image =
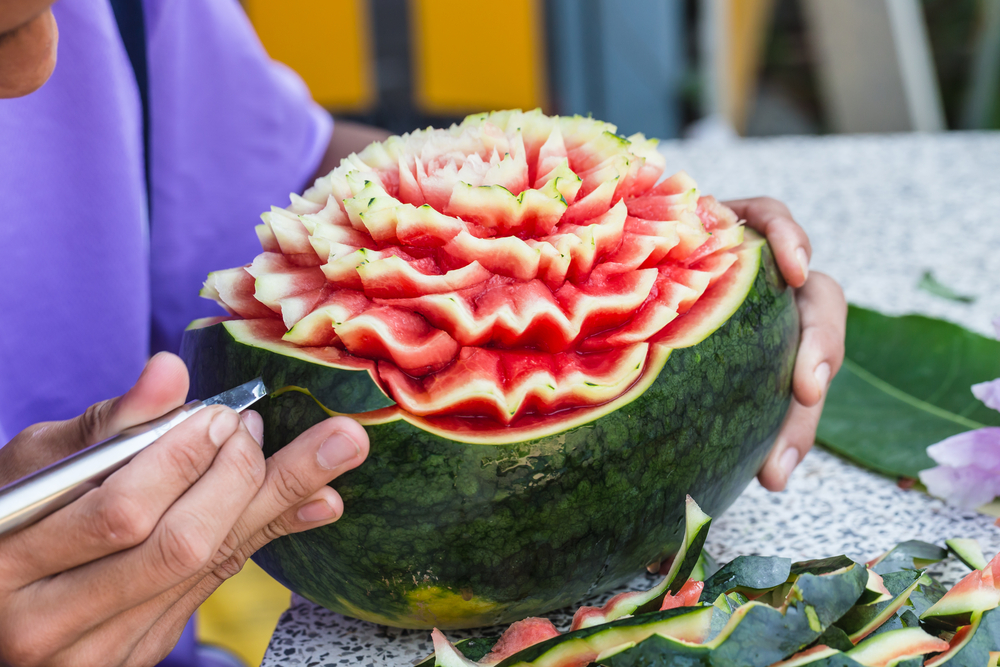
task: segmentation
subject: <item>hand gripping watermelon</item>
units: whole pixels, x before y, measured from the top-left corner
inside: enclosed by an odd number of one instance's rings
[[[614,126],[596,120],[507,111],[468,117],[461,125],[391,138],[350,157],[285,209],[273,208],[256,228],[264,251],[249,266],[211,273],[202,294],[219,302],[231,317],[197,321],[186,333],[182,350],[192,374],[192,395],[201,398],[260,375],[277,391],[260,405],[267,447],[279,446],[331,414],[350,414],[367,428],[372,445],[368,461],[336,481],[347,511],[338,523],[271,542],[254,559],[297,593],[339,612],[393,626],[456,628],[502,623],[540,614],[619,584],[647,565],[676,552],[683,532],[686,493],[713,515],[731,504],[762,464],[787,409],[798,330],[797,311],[766,244],[682,173],[660,182],[665,163],[651,139],[616,136]]]

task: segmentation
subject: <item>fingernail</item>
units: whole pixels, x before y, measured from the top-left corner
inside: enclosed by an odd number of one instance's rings
[[[238,414],[234,411],[230,409],[223,409],[213,417],[209,427],[209,436],[211,440],[217,447],[221,447],[235,432],[238,427],[240,420]]]
[[[808,278],[809,268],[809,260],[804,248],[798,247],[795,252],[798,261],[802,271],[804,280]]]
[[[830,366],[826,361],[817,366],[814,372],[815,377],[820,387],[821,393],[826,391],[831,374],[831,370]]]
[[[779,466],[784,476],[786,483],[799,462],[799,452],[793,447],[788,447],[781,455],[779,461]]]
[[[334,510],[326,501],[321,499],[306,504],[299,508],[297,514],[297,518],[303,522],[316,522],[329,520],[336,516]]]
[[[327,438],[320,447],[317,453],[317,460],[321,468],[332,470],[354,459],[360,455],[360,450],[357,444],[345,434],[338,432]]]
[[[247,429],[258,445],[263,446],[263,424],[259,414],[251,410],[247,410],[241,414],[241,418]]]

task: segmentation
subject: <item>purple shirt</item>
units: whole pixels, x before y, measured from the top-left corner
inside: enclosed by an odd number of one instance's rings
[[[197,296],[207,272],[249,262],[260,250],[253,227],[271,204],[284,205],[290,191],[301,191],[320,163],[333,129],[329,116],[311,101],[307,89],[293,73],[269,60],[236,0],[145,0],[151,129],[152,222],[147,222],[140,104],[137,86],[108,2],[61,0],[53,6],[60,33],[58,62],[51,80],[37,92],[20,99],[0,100],[0,446],[31,423],[73,417],[95,402],[124,393],[134,383],[151,351],[177,349],[184,326],[195,317],[220,313],[216,305]]]
[[[207,272],[249,262],[260,250],[253,228],[271,204],[285,205],[290,191],[300,191],[318,166],[332,133],[330,117],[311,101],[303,83],[286,68],[269,60],[236,0],[145,0],[150,90],[153,222],[147,226],[139,93],[108,2],[62,0],[53,6],[60,32],[58,63],[50,82],[28,97],[0,101],[0,444],[33,422],[74,417],[94,402],[123,393],[134,382],[152,350],[177,350],[183,328],[194,318],[221,312],[216,305],[197,296]]]

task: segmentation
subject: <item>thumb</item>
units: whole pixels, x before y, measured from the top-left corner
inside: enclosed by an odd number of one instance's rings
[[[84,448],[114,435],[128,427],[156,418],[183,404],[188,390],[188,375],[184,363],[175,354],[159,353],[150,359],[133,387],[120,397],[94,404],[78,417],[64,421],[35,424],[21,432],[0,450],[0,482],[7,482],[21,477],[72,454]]]
[[[183,404],[187,395],[189,384],[187,369],[179,357],[162,351],[150,359],[133,387],[120,397],[94,404],[83,415],[63,423],[69,431],[65,434],[71,439],[75,430],[75,439],[87,446],[112,436],[127,428],[156,418]]]

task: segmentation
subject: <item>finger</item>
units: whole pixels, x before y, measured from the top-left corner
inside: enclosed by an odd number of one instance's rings
[[[259,445],[263,445],[263,422],[261,416],[256,411],[250,410],[246,410],[240,415],[250,434]]]
[[[228,579],[238,573],[255,550],[248,543],[243,545],[221,566],[191,584],[179,587],[160,597],[157,608],[153,609],[150,603],[142,606],[150,609],[137,610],[141,613],[130,613],[127,622],[131,626],[127,636],[132,639],[127,644],[129,659],[124,663],[130,665],[145,665],[158,663],[165,654],[164,648],[174,644],[190,618],[205,601]],[[287,521],[292,528],[291,532],[312,528],[335,521],[343,512],[342,501],[338,493],[327,485],[309,497],[300,507],[287,510]],[[89,635],[85,641],[99,647],[105,644],[113,637],[120,642],[123,635],[119,627],[105,637],[93,637],[101,633],[102,627]],[[302,519],[299,509],[320,503],[325,507],[333,507],[332,514],[327,514],[325,509],[317,511],[323,516],[314,519]],[[169,608],[163,612],[164,603],[169,603]]]
[[[204,577],[197,575],[185,582],[133,608],[116,615],[90,630],[75,642],[61,649],[43,664],[75,666],[81,656],[100,656],[99,665],[148,665],[159,664],[176,644],[194,610],[178,622],[169,612]],[[161,622],[168,617],[169,623]]]
[[[154,419],[183,404],[188,391],[189,382],[186,367],[178,356],[163,352],[151,358],[133,387],[121,397],[96,404],[90,408],[80,417],[63,423],[67,437],[73,436],[73,429],[77,429],[77,440],[92,444],[116,434],[128,427]]]
[[[236,432],[240,422],[236,412],[220,406],[200,411],[145,450],[139,453],[134,460],[113,474],[100,486],[73,503],[41,521],[0,541],[5,555],[0,566],[0,585],[10,590],[140,544],[148,538],[163,515],[211,466],[219,450]]]
[[[747,225],[765,236],[773,250],[780,270],[787,283],[793,287],[801,287],[807,280],[809,273],[808,268],[812,253],[810,242],[805,232],[793,218],[787,206],[777,200],[767,197],[754,198],[725,202],[740,218],[745,219]]]
[[[764,465],[758,474],[758,479],[762,486],[771,491],[780,491],[784,489],[793,471],[813,446],[816,432],[822,410],[823,400],[810,407],[804,406],[793,399],[785,420],[773,447]]]
[[[831,380],[835,376],[843,362],[847,307],[842,290],[838,284],[826,275],[818,272],[812,274],[804,287],[797,291],[796,299],[801,321],[801,337],[793,374],[793,391],[798,402],[805,406],[814,406],[823,398]]]
[[[75,644],[62,652],[67,655],[78,655],[112,645],[116,646],[117,662],[141,665],[158,663],[164,653],[164,648],[172,646],[187,622],[204,601],[228,579],[238,573],[258,547],[251,546],[252,540],[239,547],[225,563],[203,576],[198,575],[149,601],[109,620],[89,632]],[[328,486],[323,486],[298,506],[286,511],[283,519],[291,532],[298,532],[333,522],[343,514],[343,502],[338,493]]]
[[[3,481],[12,481],[118,433],[128,427],[154,419],[183,404],[188,390],[188,375],[183,363],[177,356],[167,353],[160,353],[151,358],[134,386],[122,396],[92,405],[83,415],[69,420],[37,424],[20,433],[2,450]]]
[[[312,427],[268,459],[266,477],[260,491],[234,527],[235,541],[244,546],[249,555],[268,542],[280,536],[336,520],[343,512],[342,499],[332,490],[322,491],[327,484],[341,474],[360,465],[367,456],[369,449],[367,433],[357,422],[346,417],[334,417]]]
[[[278,537],[332,523],[341,517],[345,509],[339,494],[327,484],[341,474],[360,465],[368,454],[369,444],[366,432],[356,421],[345,417],[337,417],[315,425],[268,459],[266,477],[261,489],[239,521],[227,541],[239,544],[230,557],[211,572],[196,582],[172,607],[170,611],[154,621],[170,627],[186,622],[202,602],[225,581],[240,571],[248,558],[267,543]],[[137,648],[137,655],[144,651]]]
[[[239,544],[228,541],[233,526],[259,489],[264,477],[265,468],[262,451],[244,427],[240,428],[222,447],[211,467],[164,515],[148,539],[139,546],[37,583],[23,590],[30,591],[31,609],[59,632],[57,636],[75,640],[94,627],[123,611],[133,608],[177,586],[199,573],[212,571],[231,556]],[[74,605],[66,605],[65,600],[76,600]]]

